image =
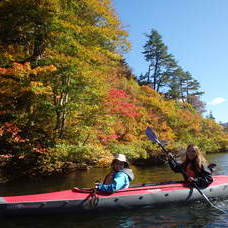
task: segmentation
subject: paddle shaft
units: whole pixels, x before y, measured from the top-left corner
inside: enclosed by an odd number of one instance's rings
[[[212,203],[208,198],[199,188],[196,184],[197,183],[193,183],[194,186],[203,197],[208,203],[210,206],[220,211],[225,214],[227,213],[227,212],[220,208],[219,208]]]
[[[126,192],[136,191],[153,190],[168,189],[173,188],[184,187],[181,185],[173,185],[171,186],[161,186],[147,187],[141,188],[135,187],[137,188],[132,188],[122,189],[115,192],[115,193]],[[94,188],[84,188],[86,189],[74,187],[72,190],[73,192],[88,193],[94,193]]]

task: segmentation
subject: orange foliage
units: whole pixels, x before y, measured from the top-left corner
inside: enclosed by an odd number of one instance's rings
[[[33,75],[37,75],[41,73],[43,73],[52,72],[57,70],[55,66],[53,65],[45,66],[39,67],[41,66],[32,69],[30,64],[31,63],[27,62],[23,64],[17,63],[18,62],[13,62],[12,65],[12,67],[8,68],[0,68],[0,75],[11,75],[20,76],[18,77]]]

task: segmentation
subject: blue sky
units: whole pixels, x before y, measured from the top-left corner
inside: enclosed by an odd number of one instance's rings
[[[201,88],[205,93],[201,98],[203,102],[207,103],[206,107],[208,112],[211,111],[217,122],[228,122],[228,84],[227,86],[228,69],[228,0],[113,0],[113,6],[121,21],[124,27],[129,33],[129,40],[132,45],[131,51],[124,56],[135,74],[138,75],[147,71],[148,65],[142,53],[144,45],[146,41],[145,33],[150,33],[151,29],[156,29],[160,34],[164,43],[168,46],[169,53],[173,54],[181,67],[186,71],[190,72],[194,78],[200,82]]]

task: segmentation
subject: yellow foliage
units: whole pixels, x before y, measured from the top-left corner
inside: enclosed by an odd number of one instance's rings
[[[34,81],[33,80],[30,84],[30,88],[28,89],[31,89],[36,95],[47,94],[52,94],[52,88],[49,86],[44,86],[42,82]]]

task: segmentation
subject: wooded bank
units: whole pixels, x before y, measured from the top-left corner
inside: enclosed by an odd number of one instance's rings
[[[2,0],[0,4],[0,136],[1,154],[5,160],[5,167],[8,173],[18,172],[24,175],[36,175],[43,174],[47,175],[54,172],[66,170],[73,164],[81,165],[104,166],[108,165],[115,153],[125,153],[131,160],[152,158],[161,156],[160,148],[148,141],[144,132],[147,126],[152,126],[161,139],[168,141],[167,148],[173,151],[178,151],[191,143],[198,145],[204,152],[212,152],[227,149],[228,143],[228,136],[221,126],[212,119],[202,117],[203,104],[200,100],[200,86],[190,73],[183,70],[168,51],[157,31],[152,30],[145,48],[145,59],[149,66],[149,71],[140,77],[133,74],[123,57],[124,52],[128,51],[130,44],[127,39],[127,31],[123,30],[121,23],[111,5],[111,0],[79,0],[75,1],[51,0],[41,0],[37,1],[29,0]],[[160,56],[154,55],[149,48],[159,50]]]

